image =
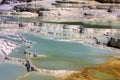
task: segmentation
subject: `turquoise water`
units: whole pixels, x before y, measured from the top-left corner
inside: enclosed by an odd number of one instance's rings
[[[106,73],[95,70],[94,71],[91,75],[92,77],[102,80],[117,80],[114,78],[116,77],[111,74]]]
[[[78,43],[72,42],[62,42],[53,40],[43,39],[39,37],[29,33],[23,33],[23,36],[27,39],[32,41],[36,43],[34,44],[33,44],[31,49],[28,50],[34,52],[41,54],[47,55],[47,58],[33,58],[31,59],[32,63],[36,65],[37,67],[47,69],[58,70],[62,69],[67,70],[77,70],[83,67],[93,66],[98,65],[105,63],[108,59],[112,57],[114,54],[113,52],[105,49],[103,49],[92,47]],[[0,64],[0,74],[0,79],[3,80],[14,80],[25,73],[26,71],[21,65],[8,63],[3,63],[5,64]],[[21,44],[20,47],[19,47],[10,54],[9,56],[21,58],[25,58],[24,52],[26,48],[26,46],[19,40],[11,38],[15,36],[4,37],[6,36],[0,36],[0,38],[9,39],[9,40],[17,42]],[[36,80],[40,78],[42,80],[49,80],[49,77],[45,75],[40,75]],[[30,78],[34,80],[36,76],[37,75],[32,75]],[[1,76],[1,75],[5,75],[3,76]],[[104,38],[99,38],[102,39]],[[103,41],[105,41],[104,39]],[[29,80],[29,78],[27,79]],[[8,77],[5,77],[6,76]]]
[[[18,47],[12,52],[11,53],[9,56],[13,57],[22,58],[26,58],[24,52],[26,48],[27,47],[23,44],[22,44]]]
[[[23,34],[26,39],[36,42],[37,43],[33,44],[31,49],[29,49],[30,51],[35,52],[39,54],[42,54],[47,55],[47,58],[41,58],[43,59],[37,58],[38,59],[34,58],[33,57],[32,62],[38,67],[48,69],[80,69],[80,67],[92,66],[102,64],[106,62],[106,60],[107,60],[114,55],[113,52],[110,51],[105,49],[101,49],[97,48],[84,45],[79,43],[67,42],[60,42],[51,40],[43,39],[39,37],[28,33],[29,34]]]
[[[36,74],[37,75],[33,74],[31,75],[26,79],[24,80],[58,80],[54,77],[49,75],[39,74],[38,75]]]
[[[0,80],[15,80],[19,77],[25,74],[26,72],[25,68],[21,65],[20,64],[6,63],[2,63],[4,64],[0,64]]]
[[[51,74],[46,74],[42,73],[42,74],[35,72],[33,72],[31,73],[25,77],[20,78],[19,80],[57,80],[55,77],[50,75]]]

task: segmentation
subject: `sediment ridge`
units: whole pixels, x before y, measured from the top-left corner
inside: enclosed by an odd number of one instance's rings
[[[3,59],[2,62],[3,60],[4,62],[4,58],[9,55],[13,50],[19,46],[19,44],[5,39],[0,39],[0,50],[1,58]],[[2,58],[2,57],[3,57],[3,58]]]

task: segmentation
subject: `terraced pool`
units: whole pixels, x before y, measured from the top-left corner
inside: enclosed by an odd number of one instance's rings
[[[43,39],[37,36],[33,35],[29,33],[25,34],[27,33],[23,34],[23,36],[27,39],[32,41],[35,42],[29,50],[30,51],[35,52],[39,54],[43,54],[47,56],[47,58],[31,58],[32,63],[38,67],[40,68],[49,69],[57,70],[62,69],[73,70],[77,70],[83,67],[93,66],[105,63],[106,61],[114,55],[113,52],[105,49],[103,49],[92,47],[78,43],[70,42],[63,42],[51,40]]]

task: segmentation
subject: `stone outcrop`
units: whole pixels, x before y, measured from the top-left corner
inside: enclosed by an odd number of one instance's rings
[[[120,3],[120,0],[95,0],[103,3]]]
[[[107,45],[111,47],[120,48],[120,39],[110,38],[110,39]]]
[[[0,0],[0,3],[3,4],[10,4],[12,2],[16,2],[14,3],[19,2],[30,2],[34,0]]]
[[[35,71],[35,68],[31,65],[29,61],[26,61],[25,66],[27,70],[27,72]]]

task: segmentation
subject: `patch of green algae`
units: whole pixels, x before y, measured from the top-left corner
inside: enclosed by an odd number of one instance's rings
[[[111,74],[110,74],[96,70],[92,69],[94,70],[91,70],[91,75],[90,76],[97,79],[104,80],[115,80],[115,77]]]
[[[111,59],[105,64],[100,66],[87,68],[83,69],[81,69],[81,71],[75,73],[71,73],[73,74],[66,76],[68,77],[66,77],[61,80],[120,80],[120,57],[115,58],[117,57],[115,57]]]

